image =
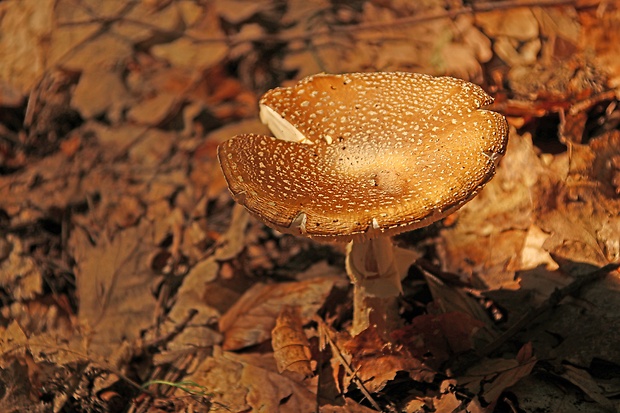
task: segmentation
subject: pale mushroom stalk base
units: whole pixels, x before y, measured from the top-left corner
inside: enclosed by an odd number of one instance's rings
[[[365,240],[355,239],[347,245],[346,271],[354,286],[353,324],[351,334],[357,335],[372,325],[383,338],[388,339],[389,332],[400,326],[400,321],[398,307],[398,297],[402,292],[401,281],[406,275],[409,267],[415,260],[415,253],[394,246],[390,237],[386,236],[379,237]]]

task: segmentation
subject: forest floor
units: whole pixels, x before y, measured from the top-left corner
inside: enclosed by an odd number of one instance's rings
[[[620,412],[620,180],[620,8],[617,2],[588,0],[490,1],[302,0],[0,0],[0,344],[0,412],[438,412]],[[319,72],[335,72],[404,71],[459,77],[481,85],[496,100],[491,108],[505,115],[510,126],[510,142],[494,179],[464,208],[430,227],[396,236],[395,244],[417,258],[408,270],[399,302],[400,324],[387,341],[372,328],[351,336],[352,289],[345,271],[345,245],[280,234],[261,223],[233,201],[216,157],[217,145],[240,133],[270,134],[258,119],[258,99],[268,90]]]

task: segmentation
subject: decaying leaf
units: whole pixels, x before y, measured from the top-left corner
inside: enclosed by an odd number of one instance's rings
[[[34,260],[25,254],[23,242],[18,238],[9,234],[4,238],[0,238],[0,286],[4,289],[9,292],[11,296],[18,300],[26,300],[35,298],[36,295],[42,293],[42,276],[41,271]]]
[[[213,356],[206,358],[191,376],[185,378],[203,386],[213,397],[213,401],[231,411],[257,411],[291,413],[311,413],[316,411],[316,397],[313,391],[298,383],[278,373],[276,369],[275,361],[270,353],[265,357],[258,354],[240,355],[223,351],[216,347]],[[179,390],[178,395],[184,396]]]
[[[473,394],[478,394],[479,399],[476,403],[482,402],[485,405],[495,403],[502,392],[506,389],[517,383],[520,379],[529,375],[537,361],[536,357],[532,353],[532,343],[527,343],[520,350],[515,359],[489,359],[472,368],[467,371],[466,376],[459,378],[459,384],[465,385]]]
[[[421,382],[431,382],[436,374],[433,368],[424,363],[422,358],[415,355],[405,346],[388,342],[380,337],[376,329],[370,327],[344,343],[343,348],[350,360],[350,364],[355,373],[346,375],[344,383],[345,390],[355,380],[360,380],[369,392],[374,393],[384,388],[390,380],[393,380],[399,371],[407,372],[413,380]]]
[[[299,373],[302,377],[310,377],[313,373],[310,346],[309,342],[303,330],[301,319],[299,312],[299,307],[284,306],[276,320],[276,324],[271,333],[274,356],[277,364],[278,372],[290,371],[295,373]]]
[[[473,336],[480,328],[484,327],[485,323],[472,317],[466,313],[454,312],[434,315],[430,314],[418,316],[412,320],[411,324],[395,331],[393,335],[399,343],[403,344],[413,356],[420,360],[424,360],[427,365],[437,368],[444,362],[454,355],[473,349]]]
[[[148,258],[154,248],[152,241],[152,227],[143,221],[136,227],[128,228],[119,232],[112,240],[104,236],[94,244],[84,230],[76,229],[71,236],[70,243],[76,262],[77,293],[80,300],[80,306],[78,315],[80,322],[86,330],[92,351],[103,356],[111,354],[117,346],[125,340],[138,339],[141,329],[145,329],[152,325],[156,301],[151,291],[153,281]]]
[[[302,320],[307,320],[315,314],[324,301],[334,285],[345,283],[343,279],[335,277],[321,277],[313,279],[297,282],[273,284],[269,285],[257,283],[240,298],[227,313],[222,316],[219,322],[220,330],[225,336],[223,348],[227,350],[233,350],[257,344],[269,339],[277,317],[284,305],[300,305]]]
[[[615,406],[614,402],[604,395],[604,391],[602,387],[596,383],[596,382],[587,371],[575,367],[570,365],[565,366],[565,371],[561,376],[580,388],[586,394],[604,408],[611,412],[615,410]]]

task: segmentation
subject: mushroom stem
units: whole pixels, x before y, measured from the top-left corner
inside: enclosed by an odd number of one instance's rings
[[[403,270],[404,262],[399,262],[398,255],[390,237],[386,236],[381,236],[376,238],[361,240],[354,239],[347,247],[346,270],[354,286],[354,306],[352,334],[356,335],[373,325],[381,335],[385,336],[399,324],[398,311],[398,295],[402,293],[401,280],[406,274],[410,261]]]

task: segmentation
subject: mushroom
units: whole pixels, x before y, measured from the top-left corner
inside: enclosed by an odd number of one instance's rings
[[[350,241],[347,252],[347,272],[354,285],[354,316],[352,332],[356,335],[372,323],[383,330],[393,323],[397,313],[396,300],[401,291],[401,280],[411,262],[403,266],[391,241],[392,235],[426,226],[452,213],[474,197],[494,175],[498,161],[505,152],[508,130],[505,118],[498,113],[481,108],[494,100],[480,87],[459,79],[402,72],[378,72],[380,73],[320,74],[308,77],[291,87],[271,89],[260,99],[260,117],[276,137],[248,134],[236,136],[218,146],[218,158],[233,198],[269,226],[281,232],[330,241]]]

